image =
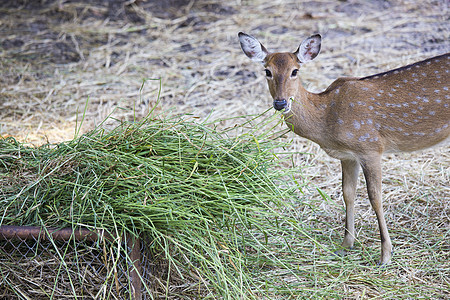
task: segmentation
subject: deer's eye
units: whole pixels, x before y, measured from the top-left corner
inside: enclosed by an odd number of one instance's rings
[[[296,77],[298,72],[298,69],[294,69],[291,74],[291,77]]]
[[[272,74],[270,70],[266,69],[265,70],[266,77],[267,77],[271,78],[272,76]]]

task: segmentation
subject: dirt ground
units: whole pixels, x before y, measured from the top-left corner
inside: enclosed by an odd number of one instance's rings
[[[214,119],[261,113],[272,105],[261,66],[250,61],[241,51],[237,37],[239,30],[254,35],[272,51],[294,51],[305,37],[319,32],[323,37],[321,54],[312,62],[306,65],[300,75],[309,91],[323,91],[335,78],[343,76],[366,76],[448,52],[450,48],[450,14],[448,0],[377,0],[373,1],[353,0],[282,1],[278,0],[231,1],[193,0],[67,1],[59,0],[23,1],[1,1],[0,10],[0,134],[37,145],[49,142],[53,143],[71,139],[85,114],[81,131],[87,131],[110,115],[119,120],[141,119],[156,105],[160,91],[157,110],[183,114],[190,113],[201,120],[207,117]],[[439,235],[449,230],[450,170],[450,152],[447,146],[418,153],[389,155],[384,159],[383,176],[385,207],[389,227],[399,231],[405,227],[418,232],[422,230],[421,217],[427,215],[427,228],[436,228]],[[307,155],[298,155],[296,164],[305,166],[305,180],[311,181],[311,189],[305,193],[317,201],[326,214],[325,218],[335,218],[337,232],[342,231],[343,217],[341,202],[339,163],[329,157],[312,142],[289,135],[293,141],[292,150],[311,153]],[[357,226],[373,228],[373,232],[360,233],[378,238],[375,228],[376,220],[365,195],[365,189],[359,189]],[[319,188],[329,194],[337,206],[322,201],[315,188]],[[394,246],[407,247],[399,238]],[[234,121],[224,121],[222,126],[232,126]]]
[[[245,31],[258,37],[272,50],[294,50],[304,37],[317,32],[323,35],[322,53],[302,75],[306,86],[311,90],[321,91],[338,76],[359,76],[371,74],[448,51],[448,1],[398,1],[257,1],[184,1],[180,0],[160,1],[80,1],[5,1],[0,8],[1,71],[0,80],[0,133],[37,144],[60,141],[72,138],[78,115],[78,122],[86,107],[83,130],[87,130],[101,121],[115,109],[122,108],[113,115],[119,118],[142,117],[156,101],[159,82],[147,81],[140,94],[143,79],[161,79],[162,89],[160,110],[171,108],[180,113],[191,113],[202,118],[210,114],[217,118],[262,112],[269,107],[270,100],[259,66],[251,63],[241,52],[237,38],[237,31]]]

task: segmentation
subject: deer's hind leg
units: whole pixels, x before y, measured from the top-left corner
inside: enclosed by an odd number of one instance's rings
[[[383,211],[381,192],[382,191],[381,184],[381,155],[372,156],[373,155],[361,160],[361,165],[365,176],[368,194],[371,205],[375,212],[378,222],[381,241],[381,257],[379,263],[381,265],[387,264],[390,262],[392,254],[392,245]]]

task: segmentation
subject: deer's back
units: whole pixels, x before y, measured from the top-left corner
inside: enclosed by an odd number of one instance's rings
[[[367,77],[361,78],[338,79],[324,93],[320,94],[327,103],[327,125],[330,129],[328,139],[335,139],[341,148],[359,149],[375,149],[380,152],[387,151],[412,151],[426,148],[447,140],[450,134],[450,96],[449,92],[450,84],[449,80],[450,54],[446,54],[397,69]]]

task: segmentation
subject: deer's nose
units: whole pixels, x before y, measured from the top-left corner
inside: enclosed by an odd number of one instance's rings
[[[285,99],[275,99],[273,102],[273,107],[277,110],[279,111],[285,108],[286,108],[287,104],[287,100]]]

